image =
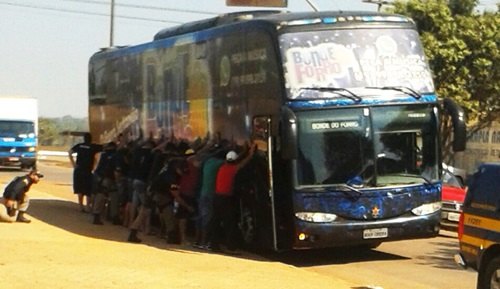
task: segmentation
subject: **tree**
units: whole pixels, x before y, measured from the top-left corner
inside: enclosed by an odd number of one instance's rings
[[[69,132],[77,132],[88,131],[88,118],[74,118],[70,116],[65,116],[61,118],[39,118],[39,141],[40,145],[45,146],[68,146],[72,145],[75,141],[73,136],[69,135]]]
[[[55,141],[59,136],[59,135],[55,122],[50,120],[51,119],[43,118],[39,118],[39,144],[43,146],[48,146],[53,145]]]
[[[500,21],[498,10],[494,12],[474,12],[478,4],[478,0],[410,0],[394,2],[393,12],[411,17],[415,22],[423,43],[425,52],[434,75],[436,90],[439,96],[452,98],[465,109],[468,119],[468,136],[481,129],[488,126],[500,117],[500,75],[499,71],[500,55],[499,47],[500,39],[499,31]],[[444,132],[444,150],[445,156],[450,156],[451,152],[449,147],[450,127],[448,126]]]
[[[476,6],[479,4],[479,0],[450,0],[449,3],[449,7],[453,15],[472,15]]]

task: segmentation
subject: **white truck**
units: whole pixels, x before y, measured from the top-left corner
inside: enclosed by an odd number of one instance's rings
[[[21,169],[36,168],[38,137],[38,102],[36,98],[21,96],[0,96],[0,166],[9,166],[20,167]]]

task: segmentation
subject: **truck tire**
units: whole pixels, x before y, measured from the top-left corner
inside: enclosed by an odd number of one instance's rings
[[[500,288],[500,256],[494,258],[487,263],[485,269],[482,274],[479,272],[478,279],[478,289],[496,289]]]

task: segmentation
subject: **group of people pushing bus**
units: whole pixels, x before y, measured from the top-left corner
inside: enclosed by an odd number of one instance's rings
[[[80,210],[93,214],[92,224],[103,225],[102,218],[107,217],[113,224],[126,226],[131,230],[127,241],[135,243],[141,242],[138,232],[145,234],[157,234],[171,244],[186,244],[189,236],[194,238],[193,246],[216,251],[221,250],[221,243],[225,243],[227,250],[232,252],[236,249],[238,213],[238,200],[234,193],[236,175],[252,158],[257,147],[247,142],[241,147],[227,141],[198,140],[191,143],[171,138],[156,142],[151,138],[125,142],[121,134],[116,141],[101,145],[92,143],[90,134],[85,134],[83,142],[75,145],[68,151],[70,160],[74,167],[73,182],[74,193],[78,195]]]

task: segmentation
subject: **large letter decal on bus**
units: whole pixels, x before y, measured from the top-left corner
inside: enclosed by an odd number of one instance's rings
[[[287,50],[287,60],[286,64],[288,75],[288,80],[292,87],[317,86],[327,87],[333,84],[338,87],[342,87],[344,85],[343,81],[349,79],[351,72],[359,72],[360,70],[352,51],[342,45],[330,43],[324,43],[310,47],[301,47],[291,48]],[[360,76],[360,73],[355,74]]]

